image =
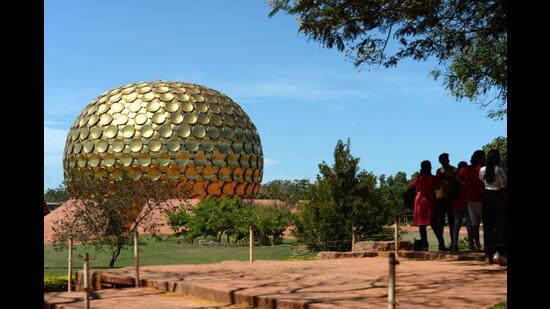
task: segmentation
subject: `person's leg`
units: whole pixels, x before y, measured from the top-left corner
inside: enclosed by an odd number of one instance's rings
[[[484,251],[487,259],[491,262],[495,251],[495,238],[496,218],[497,214],[496,209],[494,204],[494,200],[491,192],[486,192],[482,207],[482,217],[484,237]]]
[[[431,225],[434,233],[437,239],[440,252],[441,251],[446,251],[443,235],[445,212],[445,211],[440,199],[438,199],[433,213],[432,219],[432,223]]]
[[[467,232],[468,239],[469,249],[472,250],[475,248],[474,245],[473,234],[471,222],[469,212],[467,206],[464,210],[465,225]]]
[[[464,214],[464,210],[462,209],[453,209],[454,215],[454,221],[452,233],[453,233],[451,249],[451,251],[456,252],[458,252],[458,246],[459,234],[461,227]]]
[[[421,225],[420,227],[419,225],[419,230],[421,241],[423,245],[423,249],[427,250],[428,246],[427,235],[427,229],[425,225]]]
[[[452,244],[453,242],[458,241],[453,239],[454,237],[454,232],[453,234],[454,228],[454,215],[452,207],[452,202],[450,199],[446,199],[446,212],[448,221],[449,229],[449,233],[451,241]]]
[[[475,247],[476,251],[481,251],[480,236],[480,227],[482,212],[482,207],[481,203],[477,202],[469,202],[468,205],[468,209],[470,217],[471,222],[473,239],[475,243]]]

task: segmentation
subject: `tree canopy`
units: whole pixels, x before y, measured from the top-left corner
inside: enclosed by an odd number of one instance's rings
[[[495,108],[487,113],[490,118],[503,119],[507,112],[507,25],[505,0],[482,0],[476,1],[452,0],[270,0],[271,8],[270,17],[281,11],[297,16],[300,31],[308,38],[319,42],[327,48],[335,47],[353,60],[355,66],[370,65],[396,66],[402,59],[426,60],[435,56],[443,70],[435,68],[431,73],[435,79],[442,77],[445,88],[458,100],[466,98],[479,104],[484,108],[491,106]]]
[[[66,189],[64,185],[60,185],[56,188],[49,188],[44,194],[44,198],[45,202],[52,203],[63,203],[69,200],[69,194]]]
[[[483,151],[487,154],[490,150],[494,149],[499,150],[501,157],[501,161],[499,165],[500,166],[504,168],[506,171],[507,167],[507,137],[501,136],[494,139],[494,140],[487,144],[482,147]]]

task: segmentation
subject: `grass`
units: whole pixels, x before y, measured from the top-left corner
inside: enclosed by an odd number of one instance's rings
[[[487,309],[506,309],[507,307],[507,301],[502,301],[504,302],[501,302],[490,307]]]
[[[144,266],[149,265],[190,264],[205,264],[231,260],[248,261],[248,246],[221,246],[205,245],[201,246],[188,244],[181,239],[164,237],[160,241],[150,237],[142,237],[140,241],[140,264]],[[44,276],[54,276],[67,274],[67,247],[58,252],[52,245],[44,245]],[[73,271],[82,270],[82,257],[87,251],[90,255],[90,264],[92,269],[108,268],[109,260],[108,256],[102,251],[96,251],[93,247],[81,246],[75,246],[76,249],[73,254]],[[276,246],[260,246],[255,248],[255,260],[286,260],[292,256],[292,249],[289,243]],[[126,267],[134,265],[133,252],[132,246],[127,249],[123,250],[114,267]]]
[[[438,251],[438,243],[434,233],[430,226],[428,227],[427,232],[429,247],[429,251]],[[402,235],[402,240],[406,240],[411,241],[412,244],[414,239],[420,239],[420,235],[417,229],[414,231],[407,232]],[[445,244],[448,247],[450,247],[451,241],[449,233],[446,231],[443,236],[444,236]],[[481,235],[480,240],[482,247],[483,245],[483,235]],[[461,233],[460,237],[461,239],[467,236]],[[465,230],[465,227],[462,227],[462,230]]]

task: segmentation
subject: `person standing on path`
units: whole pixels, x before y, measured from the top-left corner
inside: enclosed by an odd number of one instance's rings
[[[480,229],[482,214],[482,203],[485,187],[484,183],[479,178],[479,172],[481,168],[485,163],[485,154],[483,150],[477,150],[473,153],[470,161],[471,165],[467,168],[460,171],[457,178],[462,185],[466,186],[467,190],[468,211],[472,228],[472,234],[474,241],[475,248],[474,251],[481,252],[480,235]]]
[[[452,188],[451,192],[452,197],[456,197],[453,201],[454,226],[453,233],[453,242],[451,246],[451,252],[458,252],[458,243],[460,232],[462,226],[462,222],[465,221],[465,226],[467,231],[469,248],[470,250],[474,249],[473,235],[472,230],[468,209],[467,191],[467,187],[461,184],[457,179],[455,184]],[[469,168],[467,162],[461,161],[457,167],[459,174],[461,170]]]
[[[446,216],[449,226],[449,231],[451,242],[451,244],[454,243],[453,237],[454,237],[453,233],[454,219],[451,195],[451,188],[456,180],[457,173],[457,169],[449,164],[450,162],[448,153],[443,153],[439,155],[439,160],[441,167],[436,171],[436,176],[439,180],[440,186],[436,191],[436,206],[434,210],[433,217],[432,228],[436,236],[439,243],[439,251],[449,251],[446,247],[443,235],[444,231]]]
[[[500,162],[500,152],[497,150],[490,150],[487,156],[487,166],[480,168],[479,177],[484,183],[484,194],[482,215],[484,236],[484,246],[486,258],[486,262],[491,263],[496,262],[502,265],[506,265],[506,254],[505,256],[506,240],[505,226],[506,218],[505,191],[507,184],[507,179],[506,174],[503,168],[499,166]]]
[[[416,189],[413,211],[413,225],[419,226],[419,231],[423,248],[423,250],[427,251],[429,247],[427,239],[427,226],[431,224],[432,220],[432,214],[436,201],[436,190],[439,186],[438,180],[431,172],[431,165],[430,161],[426,160],[421,162],[421,167],[420,174],[413,179],[409,187]]]

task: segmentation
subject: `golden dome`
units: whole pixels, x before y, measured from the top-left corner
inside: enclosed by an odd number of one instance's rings
[[[263,177],[263,154],[260,139],[256,128],[248,116],[237,103],[220,92],[200,85],[180,82],[156,81],[129,84],[105,92],[88,104],[76,119],[67,136],[63,160],[65,175],[75,169],[100,175],[109,175],[116,178],[125,172],[136,180],[145,177],[165,182],[187,191],[190,198],[204,199],[213,196],[239,196],[251,199],[258,191]]]

